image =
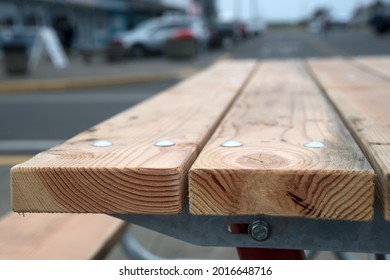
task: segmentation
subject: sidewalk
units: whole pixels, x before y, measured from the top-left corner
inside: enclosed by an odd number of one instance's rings
[[[38,68],[25,75],[15,76],[7,76],[2,67],[0,70],[0,93],[6,93],[22,91],[31,91],[67,89],[78,88],[108,86],[126,84],[154,82],[158,82],[183,79],[206,67],[227,55],[220,52],[209,52],[200,54],[198,58],[191,60],[169,60],[164,57],[151,57],[140,59],[126,59],[122,62],[112,63],[107,63],[100,57],[96,57],[90,64],[86,64],[80,57],[72,57],[69,66],[64,69],[55,69],[49,60],[42,61]]]

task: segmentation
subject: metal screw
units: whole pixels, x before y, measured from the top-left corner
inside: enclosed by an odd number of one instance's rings
[[[154,144],[154,145],[158,147],[168,147],[176,145],[177,144],[173,141],[169,140],[160,140],[158,141]]]
[[[228,140],[221,144],[222,147],[241,147],[242,145],[242,143],[236,140]]]
[[[356,80],[356,76],[353,74],[349,74],[348,76],[348,80],[352,82]]]
[[[312,148],[322,148],[326,146],[325,143],[324,143],[320,141],[308,141],[310,142],[306,142],[304,145],[305,147]]]
[[[112,144],[113,143],[107,140],[99,140],[95,142],[92,145],[96,147],[106,147],[114,145]]]
[[[267,240],[270,234],[271,228],[267,222],[261,219],[256,219],[258,220],[254,220],[249,224],[248,229],[248,231],[251,237],[257,241],[262,241]]]
[[[239,80],[235,77],[231,77],[230,80],[230,84],[234,86],[238,85],[239,84]]]

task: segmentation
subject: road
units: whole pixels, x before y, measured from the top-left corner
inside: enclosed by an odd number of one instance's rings
[[[66,91],[46,92],[41,93],[37,92],[21,93],[9,95],[0,95],[0,127],[3,128],[0,132],[0,140],[31,139],[31,140],[48,139],[66,139],[123,110],[138,103],[147,98],[171,86],[173,82],[126,86]]]
[[[301,58],[318,57],[341,56],[374,55],[390,55],[390,35],[381,37],[374,34],[369,30],[365,29],[361,30],[336,30],[327,34],[314,34],[301,30],[293,30],[283,30],[271,32],[260,39],[246,42],[232,52],[232,57],[237,58],[280,59],[287,58]]]

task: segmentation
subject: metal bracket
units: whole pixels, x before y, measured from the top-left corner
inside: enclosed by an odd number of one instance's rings
[[[118,218],[193,244],[206,246],[240,247],[263,248],[298,249],[320,251],[334,251],[379,253],[390,254],[390,222],[385,221],[376,206],[374,220],[370,222],[337,221],[299,218],[260,216],[198,216],[189,214],[188,205],[183,212],[177,215],[150,215],[128,214],[113,214]],[[270,234],[264,241],[257,241],[249,234],[237,234],[229,232],[229,225],[234,224],[247,224],[260,219],[269,225]]]

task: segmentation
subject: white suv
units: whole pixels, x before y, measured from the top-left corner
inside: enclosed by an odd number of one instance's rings
[[[118,34],[111,40],[109,48],[110,52],[116,52],[116,56],[127,55],[134,57],[140,57],[144,56],[148,53],[161,53],[163,50],[166,42],[177,35],[185,34],[193,38],[201,49],[208,45],[209,32],[205,24],[200,18],[191,16],[167,16],[165,17],[157,18],[146,21],[137,26],[133,30]]]

